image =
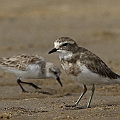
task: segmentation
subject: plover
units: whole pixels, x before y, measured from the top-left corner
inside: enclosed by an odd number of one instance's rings
[[[59,37],[54,43],[54,48],[48,53],[50,54],[54,52],[58,52],[60,61],[62,66],[65,71],[72,79],[77,81],[83,84],[83,89],[84,87],[83,93],[82,93],[77,101],[74,105],[65,105],[68,107],[72,106],[73,107],[77,106],[81,99],[83,97],[87,90],[87,85],[92,85],[92,93],[88,102],[87,107],[88,108],[90,107],[91,101],[94,93],[95,87],[95,85],[106,84],[120,84],[120,76],[111,70],[99,57],[88,50],[82,47],[79,47],[76,42],[72,39],[68,37]]]
[[[59,68],[55,65],[52,63],[46,61],[43,57],[36,55],[20,54],[21,55],[11,57],[1,58],[0,59],[0,69],[4,70],[6,72],[14,74],[16,77],[17,75],[17,82],[21,88],[24,93],[25,91],[26,90],[22,87],[21,83],[25,84],[29,84],[30,85],[36,89],[40,89],[39,87],[32,83],[28,82],[23,82],[22,79],[46,79],[53,78],[57,80],[60,84],[62,87],[62,84],[60,80],[60,76],[61,72]]]

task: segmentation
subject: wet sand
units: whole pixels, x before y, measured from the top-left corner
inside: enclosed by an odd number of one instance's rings
[[[71,119],[78,120],[76,119],[85,120],[103,120],[107,119],[112,120],[120,120],[120,85],[100,86],[96,86],[96,90],[91,104],[91,108],[85,109],[87,103],[91,92],[91,86],[88,86],[88,91],[83,98],[80,103],[78,108],[66,108],[64,104],[73,104],[77,100],[80,95],[82,91],[82,85],[70,79],[65,73],[61,67],[57,54],[48,55],[48,51],[53,48],[53,42],[59,37],[64,36],[68,36],[74,39],[79,45],[84,47],[88,49],[96,54],[114,71],[120,75],[120,15],[120,0],[100,0],[102,1],[94,0],[77,0],[73,2],[72,0],[66,1],[57,1],[53,0],[49,1],[27,0],[11,0],[10,2],[6,0],[1,0],[0,9],[0,57],[6,57],[23,53],[30,54],[36,54],[40,55],[44,57],[49,61],[53,62],[60,67],[61,71],[62,71],[61,80],[63,84],[63,87],[60,86],[57,81],[52,79],[46,80],[23,80],[32,82],[37,85],[38,85],[43,89],[36,90],[30,86],[24,85],[24,88],[30,92],[26,93],[22,93],[21,90],[16,81],[16,77],[10,74],[5,73],[1,71],[0,72],[0,118],[3,119],[28,120],[26,119],[33,120],[73,120]]]

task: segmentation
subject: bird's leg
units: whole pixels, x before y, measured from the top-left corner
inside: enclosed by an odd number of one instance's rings
[[[21,82],[22,84],[21,78],[18,78],[17,81],[18,85],[21,87],[22,91],[22,92],[26,92],[24,88],[22,87]]]
[[[92,93],[88,102],[87,107],[88,108],[90,108],[91,101],[95,90],[95,85],[93,84],[91,91],[92,89]]]
[[[76,103],[73,105],[66,105],[66,107],[76,107],[86,92],[87,90],[86,84],[85,86],[84,84],[83,89],[84,89],[82,94],[80,96]]]
[[[17,81],[21,88],[24,93],[25,91],[21,84],[19,83],[28,84],[35,88],[36,89],[41,89],[41,88],[32,83],[28,82],[25,82],[21,81],[20,77]]]
[[[36,89],[41,89],[41,88],[34,84],[29,82],[25,82],[21,81],[21,83],[30,85],[31,86],[35,88]]]

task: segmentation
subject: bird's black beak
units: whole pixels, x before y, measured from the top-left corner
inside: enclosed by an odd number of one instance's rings
[[[50,54],[57,51],[59,49],[54,48],[50,51],[49,52],[48,54]]]
[[[59,77],[56,78],[56,79],[59,83],[61,86],[62,87],[63,86],[61,82]]]

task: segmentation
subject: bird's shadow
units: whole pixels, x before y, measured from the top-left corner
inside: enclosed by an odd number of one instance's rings
[[[44,91],[36,91],[33,93],[37,93],[49,95],[54,95],[52,93]]]
[[[54,95],[52,93],[44,91],[27,91],[23,92],[23,93],[27,94],[25,93],[30,94],[41,94],[50,95]]]
[[[86,109],[85,107],[79,107],[81,106],[75,107],[66,107],[65,105],[64,109],[67,110],[75,110]]]
[[[101,109],[99,108],[103,109],[107,109],[105,108],[110,109],[110,107],[115,106],[117,106],[117,104],[109,104],[100,106],[98,105],[93,105],[93,106],[88,108],[85,106],[79,106],[71,107],[73,106],[69,107],[66,107],[66,106],[65,102],[63,108],[66,110],[74,110],[87,109],[96,109],[94,108]]]

